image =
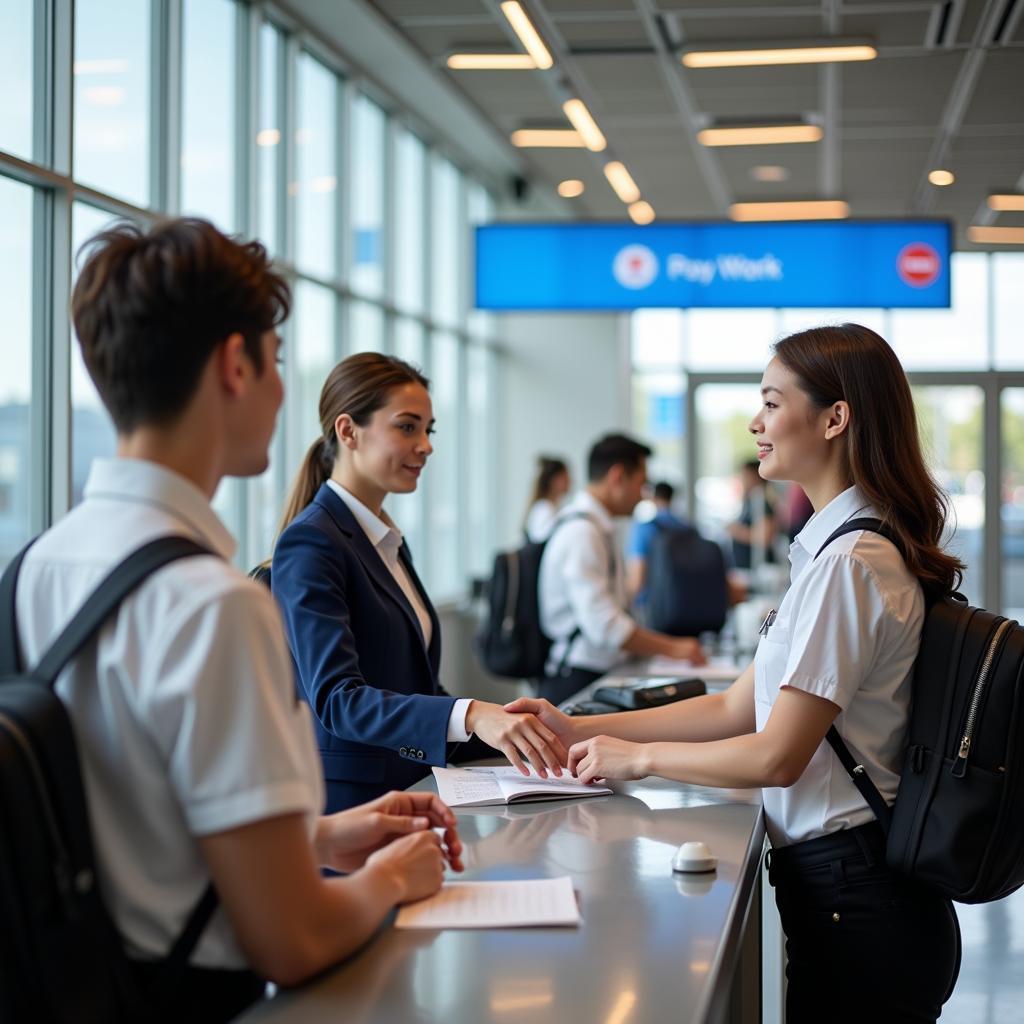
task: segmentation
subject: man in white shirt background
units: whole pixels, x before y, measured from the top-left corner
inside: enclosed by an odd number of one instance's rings
[[[539,603],[542,629],[554,639],[539,694],[557,705],[629,657],[660,655],[703,663],[704,656],[698,641],[691,637],[674,637],[643,628],[629,615],[625,568],[614,533],[614,518],[630,516],[642,497],[651,449],[624,434],[606,434],[590,448],[587,462],[588,484],[561,512],[542,556],[539,583]]]

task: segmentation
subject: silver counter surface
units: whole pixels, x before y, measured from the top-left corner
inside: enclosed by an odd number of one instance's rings
[[[581,927],[450,931],[398,931],[387,924],[363,950],[302,989],[282,993],[246,1013],[240,1020],[298,1024],[333,1021],[355,1024],[479,1024],[486,1022],[557,1022],[561,1024],[658,1024],[739,1019],[735,1005],[737,975],[747,975],[746,993],[758,992],[759,874],[763,837],[759,791],[721,791],[650,779],[632,783],[612,783],[615,795],[567,802],[531,803],[497,813],[491,808],[459,812],[459,828],[468,851],[465,879],[496,880],[570,875],[581,905]],[[691,839],[706,842],[719,863],[713,875],[673,875],[670,862],[678,845]],[[434,788],[430,778],[415,788]]]

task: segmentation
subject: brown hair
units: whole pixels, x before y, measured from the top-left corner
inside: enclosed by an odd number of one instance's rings
[[[363,352],[348,357],[340,362],[330,371],[320,394],[319,415],[322,432],[307,451],[293,484],[279,526],[279,535],[310,502],[324,482],[330,477],[338,454],[337,441],[334,425],[340,415],[347,413],[358,426],[365,426],[373,414],[387,403],[390,391],[413,382],[429,389],[429,380],[414,366],[398,358],[374,352]]]
[[[930,475],[923,458],[915,410],[909,384],[899,360],[887,342],[869,328],[850,323],[805,330],[777,342],[773,349],[780,362],[797,377],[800,387],[819,410],[841,401],[848,402],[852,414],[845,435],[848,479],[860,489],[878,511],[886,528],[891,532],[910,572],[918,578],[928,594],[948,594],[960,586],[965,564],[942,549],[941,540],[949,512],[947,498]]]
[[[80,250],[88,255],[75,286],[71,302],[72,317],[86,367],[119,433],[126,433],[144,424],[163,425],[173,421],[189,403],[212,352],[232,333],[242,333],[247,354],[260,374],[263,370],[262,335],[286,319],[292,298],[285,279],[272,270],[266,250],[259,242],[235,242],[203,219],[172,219],[145,230],[126,222],[95,235]]]
[[[539,500],[548,498],[554,481],[561,474],[569,472],[565,461],[557,457],[541,455],[538,459],[538,471],[534,483],[530,500],[530,507]]]

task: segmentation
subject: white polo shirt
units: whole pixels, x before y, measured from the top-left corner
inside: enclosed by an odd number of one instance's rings
[[[547,671],[553,673],[562,662],[570,636],[578,626],[580,633],[571,644],[566,665],[604,673],[627,658],[621,647],[637,625],[626,609],[628,600],[624,569],[616,548],[613,519],[607,509],[585,489],[560,513],[542,555],[538,588],[541,625],[546,635],[554,639],[548,660]]]
[[[872,531],[856,531],[836,540],[815,560],[819,548],[840,525],[853,518],[879,516],[859,490],[851,486],[810,519],[791,546],[792,583],[767,634],[760,640],[755,659],[755,711],[758,732],[764,728],[781,688],[790,686],[829,700],[841,708],[834,724],[857,762],[863,764],[887,803],[895,798],[908,717],[913,665],[919,649],[924,613],[923,591],[893,544]],[[786,845],[875,820],[827,741],[823,740],[800,779],[789,788],[764,788],[763,797],[767,830],[773,846]]]
[[[103,893],[130,951],[143,959],[165,955],[210,879],[195,839],[286,813],[303,813],[312,834],[323,805],[323,786],[309,709],[295,698],[290,659],[279,615],[270,593],[228,563],[235,545],[204,496],[192,483],[153,462],[125,459],[98,459],[93,465],[82,502],[34,544],[23,563],[15,598],[24,663],[34,665],[107,572],[131,552],[161,535],[186,535],[206,545],[223,557],[190,556],[158,571],[129,596],[90,646],[58,677],[57,691],[67,706],[75,728]],[[203,934],[191,962],[208,967],[241,967],[246,964],[223,912],[219,909]]]

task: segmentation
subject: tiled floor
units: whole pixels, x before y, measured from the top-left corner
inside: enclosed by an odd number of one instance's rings
[[[941,1017],[942,1024],[1024,1024],[1024,889],[1001,901],[990,905],[956,907],[963,937],[963,962],[957,986]]]

